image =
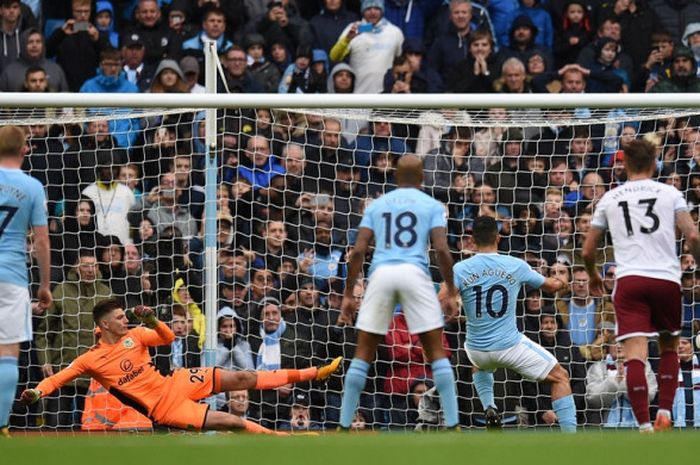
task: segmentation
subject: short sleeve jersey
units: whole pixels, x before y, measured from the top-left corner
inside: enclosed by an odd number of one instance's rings
[[[466,348],[483,351],[505,350],[517,344],[520,339],[520,333],[517,328],[516,319],[517,298],[523,283],[538,289],[544,284],[545,278],[534,270],[524,261],[514,257],[492,253],[481,253],[462,261],[454,266],[454,282],[460,293],[467,322]]]
[[[17,169],[0,168],[0,282],[26,287],[28,283],[27,256],[27,237],[29,229],[34,226],[47,226],[46,202],[44,190],[40,182]]]
[[[428,272],[428,248],[431,230],[440,227],[446,227],[446,210],[442,203],[419,190],[414,188],[399,188],[373,201],[367,208],[359,227],[373,230],[375,238],[375,250],[370,270],[370,274],[380,266],[386,264],[413,263]]]
[[[681,271],[676,246],[675,214],[680,211],[688,211],[687,204],[680,191],[671,186],[647,179],[628,182],[608,192],[602,197],[593,214],[592,226],[602,230],[609,229],[611,233],[617,267],[616,278],[633,275],[667,280],[680,283]]]

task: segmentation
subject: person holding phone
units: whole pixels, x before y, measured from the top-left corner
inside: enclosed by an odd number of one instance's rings
[[[54,58],[64,71],[68,82],[68,86],[71,92],[78,92],[82,85],[89,79],[95,76],[99,63],[99,57],[101,50],[108,47],[108,36],[100,33],[96,27],[90,22],[92,5],[91,0],[72,0],[72,17],[66,21],[60,28],[56,29],[46,41],[47,58]],[[77,49],[81,53],[76,53]]]
[[[350,65],[355,71],[355,93],[380,93],[383,89],[385,71],[391,67],[394,59],[401,54],[404,37],[402,31],[384,18],[384,0],[363,0],[361,5],[362,21],[352,23],[346,27],[331,50],[330,55],[331,60],[335,62],[343,61],[348,56]]]

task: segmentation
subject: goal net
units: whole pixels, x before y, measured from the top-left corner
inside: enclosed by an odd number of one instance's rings
[[[214,146],[206,142],[205,111],[194,107],[86,110],[72,106],[1,109],[2,124],[18,124],[27,130],[29,150],[23,168],[44,185],[47,193],[51,240],[53,307],[33,316],[34,340],[22,346],[20,391],[69,364],[96,343],[91,311],[96,303],[113,296],[129,307],[151,305],[178,336],[172,344],[152,349],[155,368],[166,374],[175,369],[211,365],[235,370],[299,368],[320,364],[342,354],[349,364],[356,345],[355,327],[337,325],[349,256],[364,208],[375,198],[395,188],[394,169],[397,159],[412,152],[424,160],[425,191],[447,205],[449,244],[456,262],[473,254],[472,221],[478,215],[492,215],[499,221],[500,252],[522,258],[540,273],[566,281],[567,289],[554,296],[524,287],[518,298],[517,323],[527,336],[549,349],[569,372],[581,426],[633,427],[634,419],[624,393],[622,354],[615,349],[612,293],[616,267],[609,241],[599,245],[597,263],[607,291],[603,298],[592,298],[582,266],[581,247],[595,204],[605,191],[626,182],[620,151],[633,139],[646,138],[658,148],[658,179],[683,191],[697,222],[700,187],[700,110],[651,108],[542,108],[422,109],[276,109],[267,104],[216,111]],[[440,417],[429,366],[417,337],[409,335],[398,305],[361,399],[355,424],[358,428],[403,429],[439,424]],[[275,429],[330,429],[338,424],[343,376],[335,374],[326,385],[304,384],[270,391],[230,392],[209,400],[211,407],[240,414]],[[30,429],[151,429],[150,422],[112,397],[98,383],[82,377],[30,408],[15,403],[10,425]],[[507,426],[546,427],[554,422],[549,388],[500,369],[496,374],[496,400]],[[464,319],[447,326],[445,343],[456,371],[461,425],[483,427],[483,412],[472,383],[471,364],[464,351]],[[699,301],[695,264],[679,239],[678,250],[683,269],[684,336],[698,331]],[[32,294],[38,286],[38,272],[30,240],[27,246]],[[685,386],[678,393],[678,421],[694,421],[685,417]],[[207,205],[206,169],[215,173],[215,188]],[[694,370],[692,350],[681,359],[682,374]],[[364,283],[352,284],[357,307],[362,302]],[[208,219],[216,228],[208,242],[203,230]],[[658,357],[652,343],[652,367]],[[431,266],[436,285],[440,274]]]

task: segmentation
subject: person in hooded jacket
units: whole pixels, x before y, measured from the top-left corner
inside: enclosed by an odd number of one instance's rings
[[[670,76],[661,80],[651,88],[650,92],[657,93],[661,93],[700,92],[700,78],[697,77],[697,63],[691,49],[685,46],[679,46],[674,48]]]
[[[119,33],[115,30],[114,9],[111,1],[104,0],[96,1],[95,8],[95,25],[98,30],[106,35],[110,45],[114,48],[119,48]]]
[[[549,48],[536,45],[535,38],[538,33],[538,29],[529,17],[525,15],[520,15],[513,20],[510,31],[510,42],[508,46],[503,48],[499,51],[499,64],[505,62],[508,58],[515,57],[519,59],[524,63],[527,63],[529,56],[533,51],[537,51],[541,52],[545,59],[545,67],[548,69],[553,69],[554,60],[552,52]]]
[[[159,63],[154,75],[152,83],[149,90],[150,93],[188,93],[188,87],[183,73],[180,67],[176,61],[171,59],[164,59]]]
[[[616,68],[615,64],[619,46],[614,39],[607,37],[602,37],[595,42],[596,59],[584,66],[591,71],[586,81],[586,92],[591,93],[607,93],[624,92],[629,88],[630,80],[625,70],[620,68]]]
[[[20,59],[22,49],[21,42],[21,34],[28,28],[37,26],[36,20],[28,9],[22,7],[20,0],[2,0],[0,3],[0,34],[2,38],[0,58],[0,70],[2,70],[10,64]]]
[[[21,47],[20,58],[4,68],[0,77],[0,90],[7,92],[17,92],[22,90],[27,70],[34,65],[43,68],[46,73],[50,91],[69,92],[69,87],[64,72],[60,65],[45,58],[45,45],[43,36],[39,30],[34,28],[29,28],[22,33],[20,39]]]

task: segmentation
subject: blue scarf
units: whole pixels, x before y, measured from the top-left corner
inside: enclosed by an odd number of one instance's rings
[[[260,329],[260,334],[263,339],[263,342],[260,347],[257,355],[256,366],[256,370],[275,370],[281,368],[281,355],[280,340],[282,335],[286,329],[286,322],[282,319],[277,330],[271,333],[266,333],[263,326]]]

